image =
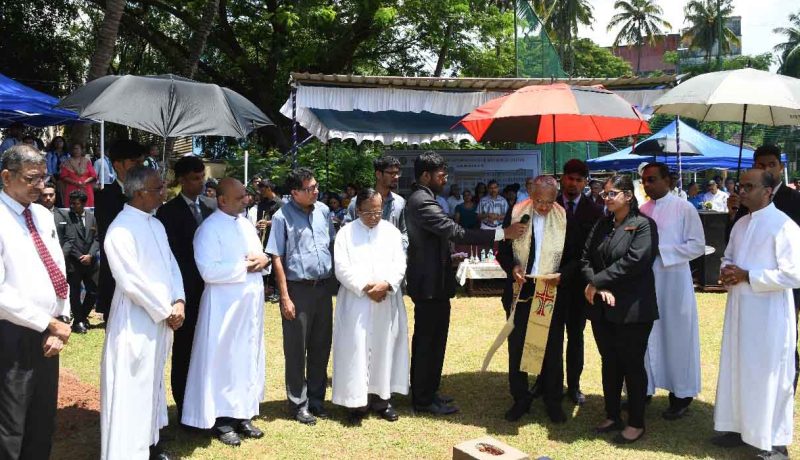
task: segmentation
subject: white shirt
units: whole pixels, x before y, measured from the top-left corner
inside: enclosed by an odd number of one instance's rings
[[[725,191],[718,190],[716,194],[712,194],[711,192],[706,192],[703,196],[703,202],[711,202],[711,210],[719,212],[728,212],[727,204],[727,200],[729,196]]]
[[[23,215],[25,207],[4,192],[0,190],[0,260],[0,319],[41,332],[45,330],[53,317],[70,315],[69,299],[58,299],[47,271],[34,245]],[[62,272],[66,273],[63,253],[58,238],[52,213],[41,205],[34,203],[29,205],[34,223],[40,236],[51,256]]]
[[[541,251],[541,242],[543,241],[543,237],[545,221],[545,216],[540,215],[538,212],[534,212],[533,215],[533,223],[532,223],[534,235],[535,251],[535,257],[529,274],[533,275],[537,274]]]
[[[448,214],[452,217],[455,213],[455,209],[456,207],[464,202],[463,198],[461,196],[455,197],[457,196],[450,196],[447,200],[449,210]]]
[[[116,173],[112,166],[111,162],[107,156],[98,159],[94,163],[94,168],[98,175],[99,182],[106,185],[110,184],[117,180]]]

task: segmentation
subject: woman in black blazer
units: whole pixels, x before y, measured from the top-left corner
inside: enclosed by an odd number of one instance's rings
[[[618,443],[633,443],[644,434],[644,417],[647,383],[644,359],[653,322],[658,318],[654,279],[652,266],[659,247],[656,224],[649,218],[639,213],[631,179],[624,176],[617,176],[611,179],[602,195],[610,215],[597,222],[588,237],[582,257],[582,270],[587,283],[585,294],[590,306],[593,331],[602,359],[602,378],[606,415],[606,419],[595,429],[599,434],[622,430],[613,440]],[[620,415],[621,393],[623,382],[627,385],[629,416],[627,426],[623,425]]]

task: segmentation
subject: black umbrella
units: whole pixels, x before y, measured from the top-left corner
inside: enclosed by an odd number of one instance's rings
[[[156,134],[164,138],[182,136],[201,136],[210,135],[243,138],[256,128],[275,124],[264,113],[248,100],[234,91],[214,84],[202,83],[174,75],[169,74],[153,76],[110,75],[91,81],[62,100],[57,107],[75,111],[83,118],[113,122]]]

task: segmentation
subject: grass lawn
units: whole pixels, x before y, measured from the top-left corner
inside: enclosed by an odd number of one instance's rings
[[[393,399],[401,417],[398,422],[388,423],[377,417],[369,417],[360,428],[345,427],[346,410],[331,405],[332,419],[319,421],[315,427],[304,426],[287,418],[283,377],[283,359],[279,313],[276,304],[267,304],[265,333],[267,348],[266,400],[261,407],[261,416],[254,421],[267,435],[259,440],[246,440],[239,448],[230,448],[202,434],[189,434],[171,427],[161,432],[170,439],[166,449],[184,458],[210,459],[387,458],[451,458],[451,447],[465,440],[488,434],[526,452],[533,458],[546,455],[556,459],[583,459],[751,458],[756,452],[746,447],[730,451],[714,448],[707,441],[713,434],[713,411],[725,298],[725,294],[698,294],[702,356],[702,393],[693,404],[689,417],[669,423],[659,416],[668,404],[667,393],[658,392],[647,412],[647,435],[631,447],[617,447],[610,442],[611,435],[595,436],[591,429],[603,416],[599,357],[588,324],[586,331],[586,364],[582,379],[582,389],[587,395],[587,403],[579,409],[565,399],[564,407],[571,419],[564,425],[549,424],[540,399],[535,401],[531,413],[515,424],[503,421],[503,413],[511,404],[506,378],[507,356],[505,346],[497,353],[488,372],[479,372],[483,356],[505,320],[498,298],[458,298],[453,301],[452,319],[441,392],[454,396],[462,410],[458,415],[442,418],[413,415],[408,397],[398,396]],[[92,329],[88,335],[74,335],[62,356],[62,365],[85,383],[99,388],[99,366],[103,337],[103,329]],[[77,427],[67,436],[57,436],[53,457],[67,459],[99,457],[99,422]],[[410,324],[413,329],[413,307],[407,298]],[[791,455],[800,455],[800,450],[791,448]]]

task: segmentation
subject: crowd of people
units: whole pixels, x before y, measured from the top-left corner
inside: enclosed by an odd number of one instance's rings
[[[460,411],[452,396],[439,393],[456,281],[451,255],[451,244],[499,245],[497,258],[507,275],[502,301],[510,327],[501,336],[508,344],[508,382],[513,403],[504,418],[513,423],[530,411],[533,400],[541,396],[548,419],[557,424],[568,420],[563,408],[565,364],[567,397],[577,405],[586,402],[580,384],[584,360],[583,332],[588,318],[601,356],[605,413],[594,431],[615,434],[614,443],[631,444],[644,437],[647,401],[659,389],[670,392],[666,420],[682,420],[700,390],[699,326],[689,262],[705,253],[704,231],[694,205],[676,189],[676,180],[665,164],[651,163],[641,169],[641,191],[627,174],[592,183],[584,161],[567,161],[560,177],[539,176],[502,190],[494,180],[463,192],[454,186],[446,198],[447,164],[441,155],[425,151],[414,160],[414,190],[405,198],[396,192],[401,172],[399,160],[387,155],[374,160],[375,184],[322,200],[314,171],[299,167],[286,175],[283,198],[271,180],[259,178],[246,185],[231,177],[207,183],[202,159],[186,156],[173,165],[179,193],[167,202],[165,183],[157,169],[144,165],[147,149],[133,140],[113,142],[107,156],[113,180],[96,193],[91,213],[92,166],[75,143],[69,150],[61,139],[54,151],[74,153],[58,168],[50,168],[53,156],[21,141],[3,152],[0,227],[0,412],[0,451],[2,458],[48,458],[55,424],[59,354],[73,332],[85,332],[92,306],[105,317],[105,339],[101,367],[101,458],[169,458],[158,433],[168,423],[164,376],[167,359],[171,359],[171,387],[180,426],[207,431],[230,447],[265,434],[251,422],[259,413],[265,383],[264,296],[275,295],[281,309],[287,406],[293,419],[309,426],[326,417],[327,366],[333,356],[332,403],[348,409],[347,423],[357,427],[370,411],[390,423],[400,418],[390,396],[410,393],[414,411],[444,416]],[[797,381],[796,314],[800,248],[800,193],[780,183],[780,150],[767,145],[755,151],[755,168],[742,175],[736,194],[708,201],[723,201],[731,225],[719,280],[728,288],[714,421],[719,436],[711,441],[721,447],[756,446],[765,458],[787,458],[793,430],[793,398]],[[404,294],[413,302],[414,330],[410,346]],[[531,334],[539,334],[545,344],[541,356],[528,349]],[[67,213],[57,207],[60,185],[66,194]],[[538,375],[532,386],[527,373]]]

